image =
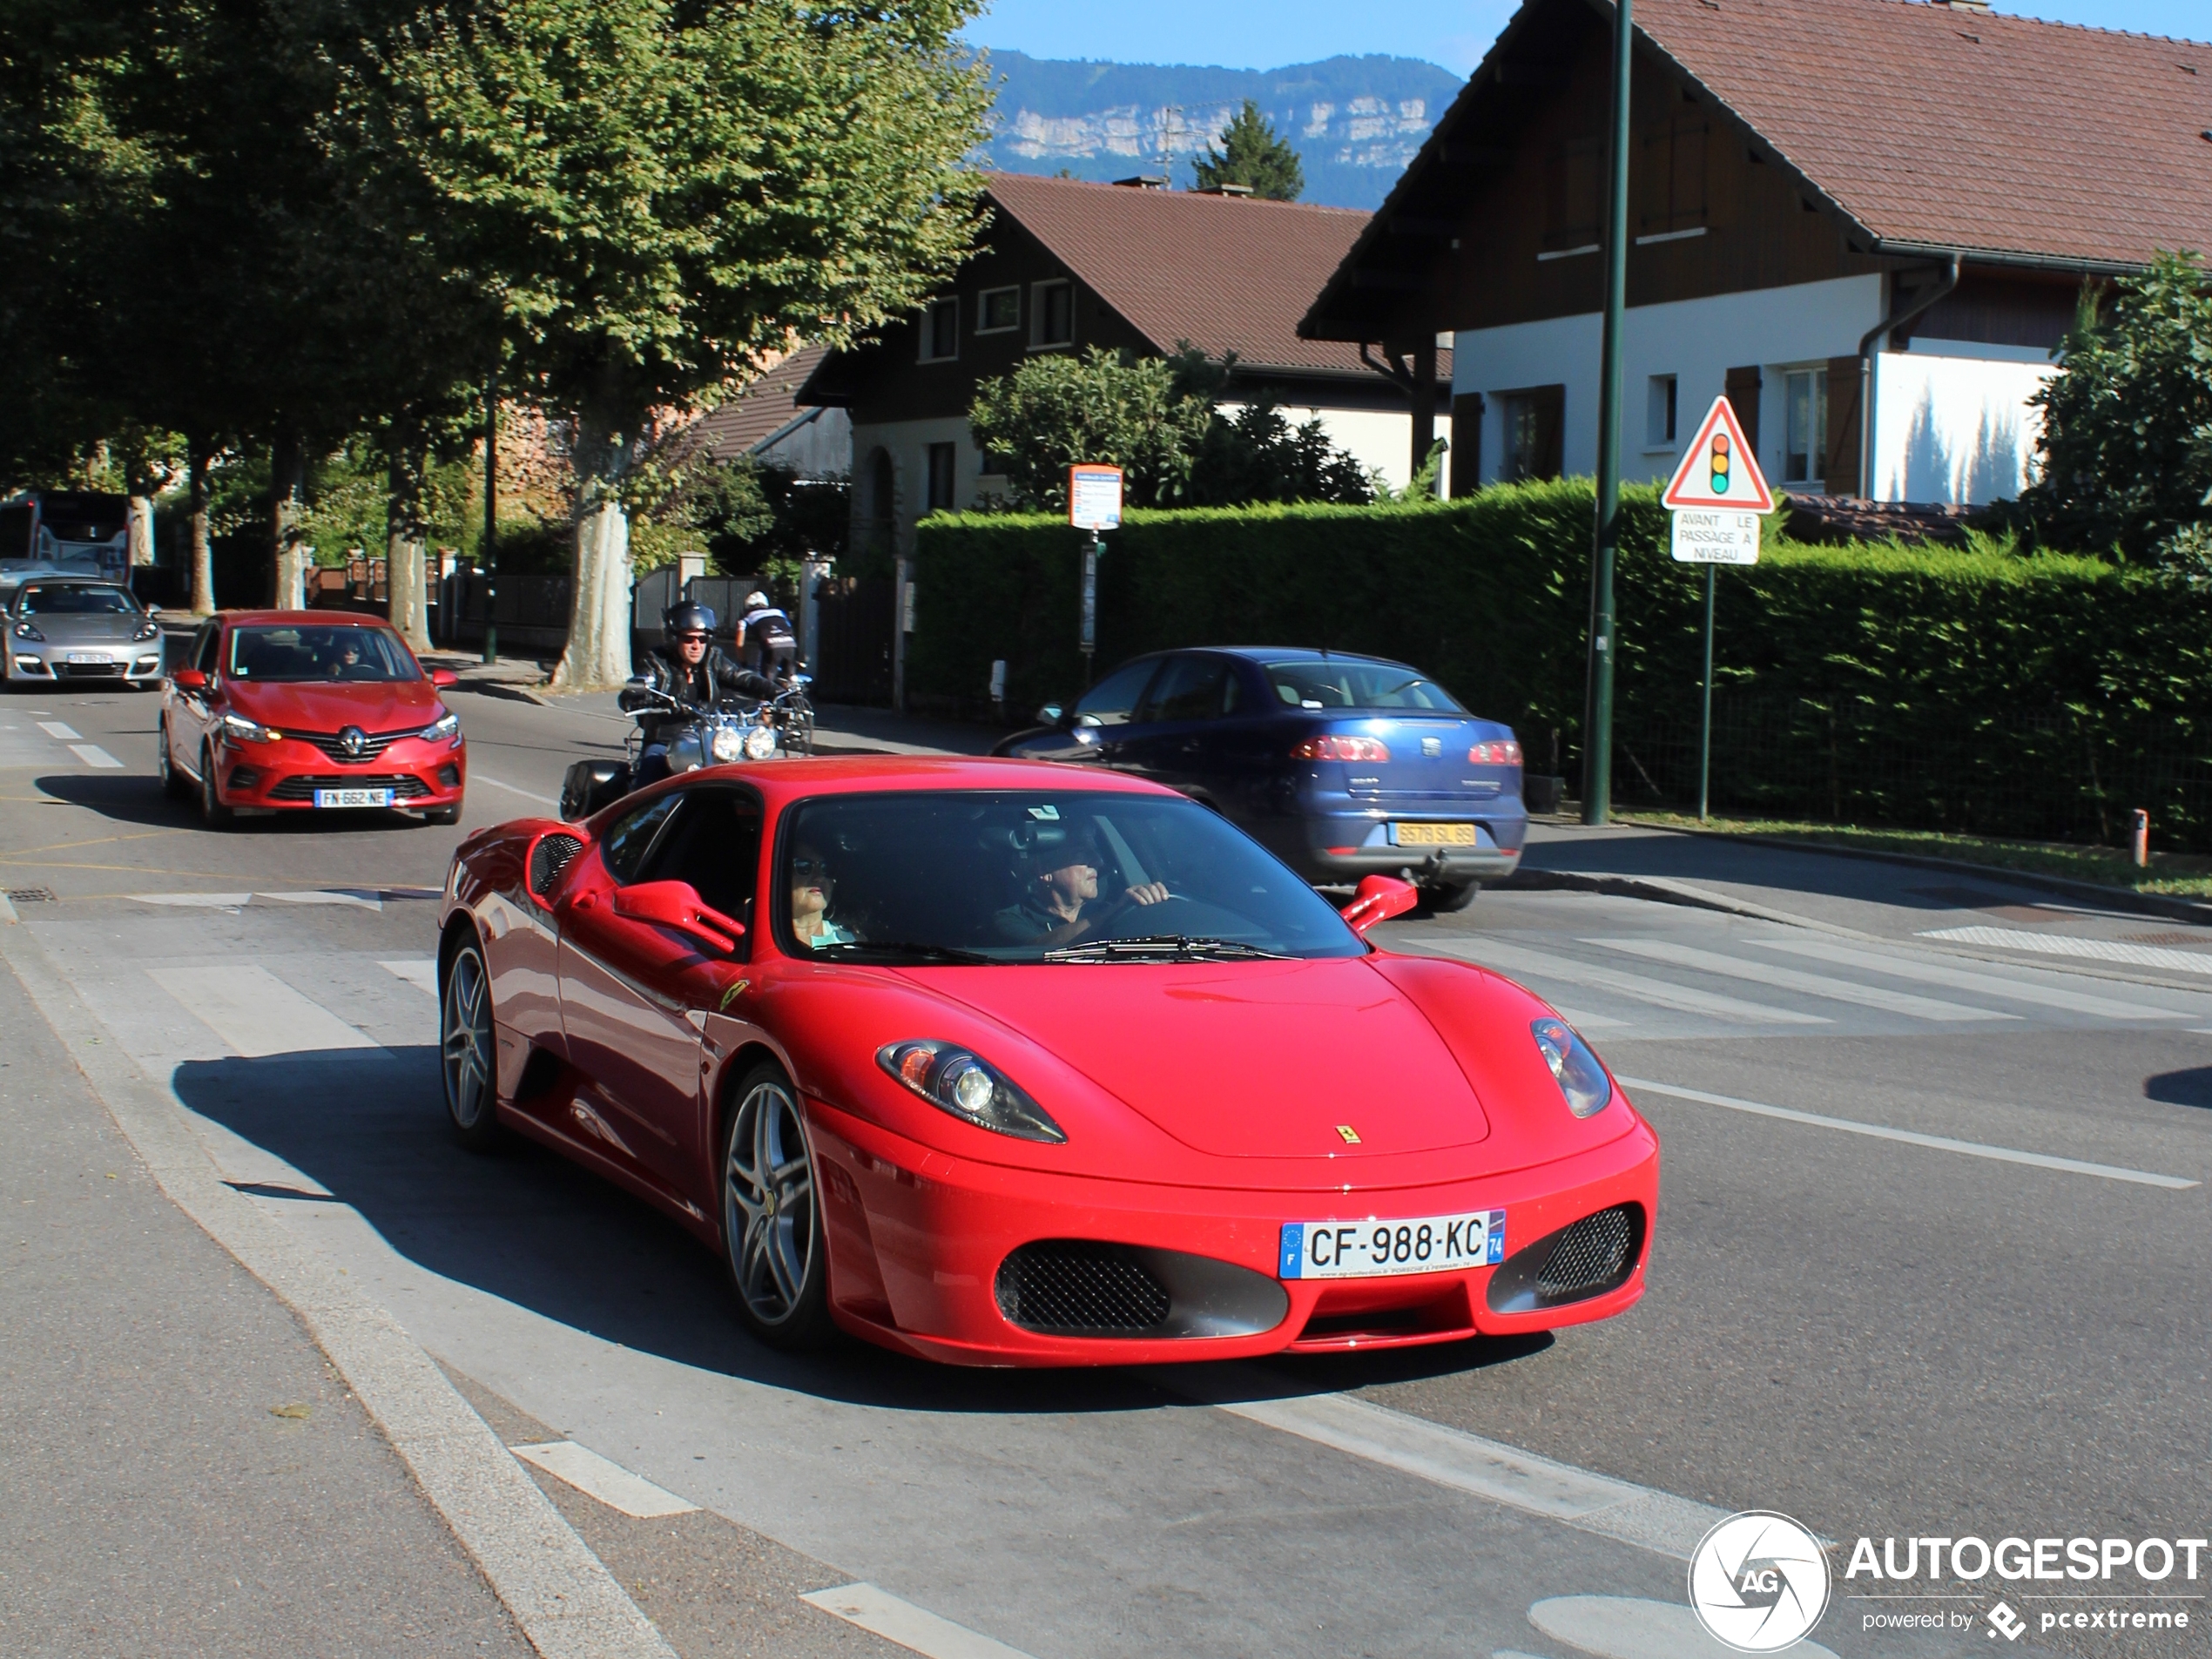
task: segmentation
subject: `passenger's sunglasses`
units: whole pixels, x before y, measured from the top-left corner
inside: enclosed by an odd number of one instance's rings
[[[835,878],[826,860],[814,858],[799,857],[793,859],[792,868],[796,884],[826,886],[833,884]]]

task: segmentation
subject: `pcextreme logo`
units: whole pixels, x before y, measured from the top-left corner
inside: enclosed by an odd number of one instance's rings
[[[1828,1603],[1831,1587],[1829,1563],[1817,1539],[1793,1519],[1773,1512],[1754,1511],[1735,1514],[1711,1528],[1693,1553],[1689,1571],[1689,1601],[1700,1622],[1716,1640],[1742,1653],[1776,1653],[1802,1639],[1817,1626]]]

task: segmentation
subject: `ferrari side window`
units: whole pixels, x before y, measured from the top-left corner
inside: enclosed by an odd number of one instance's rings
[[[638,872],[656,833],[682,798],[682,791],[667,793],[627,814],[609,833],[604,841],[603,857],[607,868],[617,881],[626,886],[637,880]]]
[[[641,880],[680,880],[691,885],[707,906],[752,926],[751,907],[758,884],[762,815],[759,803],[749,795],[732,790],[700,786],[685,792],[685,805],[665,834],[654,845],[642,869]]]

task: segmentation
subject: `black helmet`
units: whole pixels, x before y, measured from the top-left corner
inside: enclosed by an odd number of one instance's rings
[[[698,632],[712,635],[718,620],[714,610],[699,602],[686,600],[665,610],[663,618],[664,632],[671,637],[684,633]]]

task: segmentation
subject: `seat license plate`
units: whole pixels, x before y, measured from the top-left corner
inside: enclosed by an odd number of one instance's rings
[[[1281,1231],[1280,1276],[1285,1278],[1346,1278],[1393,1276],[1466,1270],[1500,1263],[1503,1256],[1507,1211],[1500,1209],[1421,1218],[1286,1223]]]
[[[1420,845],[1472,846],[1480,844],[1478,826],[1471,823],[1431,823],[1393,822],[1392,828],[1395,844],[1401,846]]]
[[[314,792],[314,806],[318,808],[352,808],[388,807],[392,805],[394,791],[388,788],[319,789]]]
[[[104,653],[77,651],[66,652],[64,659],[68,664],[84,665],[105,664],[110,662],[111,658]]]

